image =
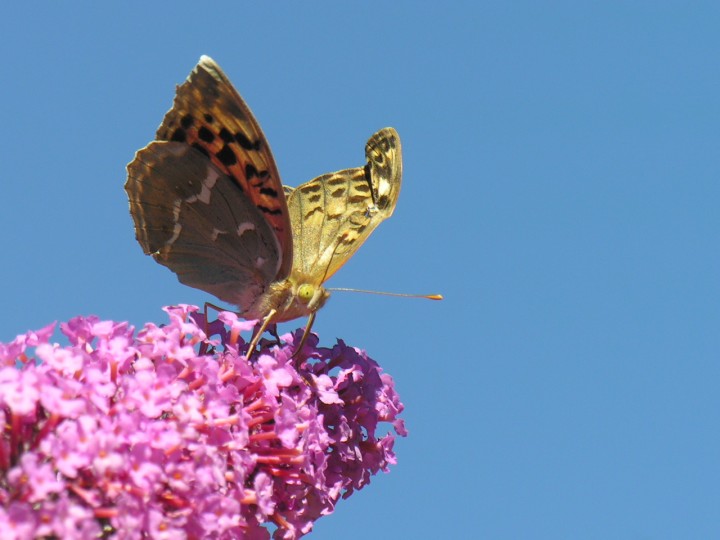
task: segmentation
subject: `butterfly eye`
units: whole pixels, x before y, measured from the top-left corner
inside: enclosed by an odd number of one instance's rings
[[[312,299],[315,293],[315,289],[313,285],[307,284],[302,284],[298,289],[297,295],[300,301],[306,304]]]

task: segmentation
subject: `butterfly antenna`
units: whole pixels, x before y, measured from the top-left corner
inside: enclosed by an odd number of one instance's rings
[[[378,291],[367,290],[351,288],[326,288],[326,290],[336,292],[334,291],[347,292],[356,292],[389,296],[413,298],[421,298],[433,300],[443,300],[443,296],[439,294],[424,295],[420,294],[415,294],[397,293]],[[330,267],[330,262],[327,266],[322,280],[323,284],[325,280]],[[341,244],[337,244],[333,252],[333,256],[340,245]],[[330,257],[330,261],[332,261],[332,257]]]
[[[389,296],[413,298],[420,298],[432,300],[442,300],[445,298],[440,294],[432,294],[428,295],[418,294],[396,293],[380,291],[367,290],[351,288],[328,288],[327,291],[355,292]]]
[[[332,261],[336,253],[336,252],[340,245],[340,243],[337,243],[334,248],[332,254],[329,258],[322,278],[321,283],[323,283],[326,281],[328,272],[329,272]]]
[[[421,298],[433,300],[443,300],[443,296],[439,294],[424,295],[420,294],[393,293],[389,292],[367,290],[350,288],[326,288],[326,290],[336,292],[334,291],[347,292],[356,292],[389,296],[413,298]],[[321,283],[324,283],[327,277],[333,257],[340,246],[340,243],[337,243],[333,251],[333,256],[329,257],[329,262],[325,270]]]

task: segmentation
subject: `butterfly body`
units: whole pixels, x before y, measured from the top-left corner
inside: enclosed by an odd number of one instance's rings
[[[294,189],[282,185],[269,145],[252,113],[216,63],[204,56],[186,82],[178,86],[175,101],[156,134],[156,140],[138,152],[128,167],[127,191],[138,240],[145,252],[176,273],[182,283],[198,288],[239,307],[240,314],[249,319],[262,319],[265,325],[315,314],[330,297],[323,284],[349,259],[379,223],[392,214],[399,194],[402,170],[400,140],[394,128],[384,128],[372,136],[365,147],[367,165],[322,175]]]

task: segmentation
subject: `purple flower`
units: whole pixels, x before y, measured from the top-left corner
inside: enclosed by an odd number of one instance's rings
[[[166,307],[170,322],[163,326],[148,324],[136,334],[129,324],[77,317],[59,326],[71,345],[63,347],[50,342],[54,324],[0,345],[0,486],[0,529],[13,538],[51,537],[268,539],[295,539],[310,531],[316,519],[333,511],[338,500],[369,484],[371,476],[395,463],[393,432],[407,435],[399,415],[403,408],[391,379],[366,354],[339,341],[333,348],[318,348],[316,335],[310,336],[298,358],[293,358],[294,344],[301,342],[302,330],[281,337],[281,342],[261,340],[261,349],[247,361],[243,336],[255,326],[226,311],[209,325],[194,306]]]

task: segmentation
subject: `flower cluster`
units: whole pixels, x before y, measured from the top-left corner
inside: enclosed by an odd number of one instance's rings
[[[318,348],[316,335],[311,335],[299,355],[292,357],[303,330],[282,336],[279,342],[264,340],[248,362],[240,332],[252,330],[253,325],[225,311],[210,325],[193,305],[166,308],[171,322],[161,327],[148,323],[137,335],[129,324],[78,317],[60,326],[70,345],[51,344],[53,325],[0,345],[0,528],[4,538],[200,538],[293,539],[309,533],[315,520],[332,512],[337,501],[368,484],[372,475],[394,463],[392,430],[403,437],[406,433],[398,414],[403,410],[391,380],[366,354],[339,341],[333,348]],[[220,336],[209,342],[206,334]]]

